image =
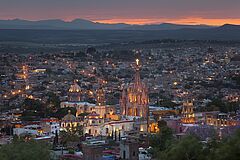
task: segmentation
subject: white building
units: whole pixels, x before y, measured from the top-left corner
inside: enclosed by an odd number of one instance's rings
[[[59,133],[60,129],[60,124],[58,120],[54,118],[49,118],[51,119],[44,119],[40,122],[42,123],[40,124],[44,134],[47,135],[51,135],[53,136],[57,133],[55,132]]]
[[[88,134],[94,136],[100,136],[98,135],[105,136],[111,136],[116,139],[119,139],[119,137],[124,137],[126,131],[130,131],[134,129],[134,121],[132,120],[124,120],[116,121],[104,122],[104,120],[99,114],[93,113],[89,115],[86,118],[84,126],[84,134]]]
[[[40,125],[29,125],[25,126],[21,128],[13,128],[13,134],[18,136],[23,135],[41,135],[41,129]]]
[[[71,102],[67,101],[65,102],[61,102],[61,105],[60,103],[61,108],[66,108],[71,107],[76,108],[77,112],[76,113],[76,117],[80,115],[82,113],[93,113],[91,112],[95,111],[95,109],[96,105],[91,103],[85,102]]]

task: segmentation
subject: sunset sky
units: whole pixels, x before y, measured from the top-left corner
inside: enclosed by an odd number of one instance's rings
[[[29,20],[56,19],[61,19],[66,21],[70,21],[77,18],[88,19],[96,22],[113,23],[145,24],[161,23],[165,22],[183,24],[198,24],[221,25],[227,23],[240,24],[240,0],[0,0],[0,19],[13,19],[17,18]]]

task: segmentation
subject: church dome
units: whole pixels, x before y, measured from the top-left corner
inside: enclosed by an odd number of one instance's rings
[[[74,84],[70,86],[69,91],[70,92],[80,92],[81,90],[80,86],[75,82]]]
[[[62,120],[65,121],[76,121],[76,117],[73,115],[72,115],[70,110],[69,110],[67,115],[64,116]]]

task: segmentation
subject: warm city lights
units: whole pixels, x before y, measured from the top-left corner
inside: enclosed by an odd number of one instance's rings
[[[240,130],[240,1],[236,0],[107,0],[42,0],[38,1],[30,0],[1,0],[0,7],[0,160],[239,160]]]

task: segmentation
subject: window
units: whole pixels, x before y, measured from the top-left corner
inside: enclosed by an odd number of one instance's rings
[[[137,155],[136,154],[134,150],[133,152],[133,156]]]
[[[106,134],[108,134],[109,133],[109,129],[107,127],[106,129]]]

